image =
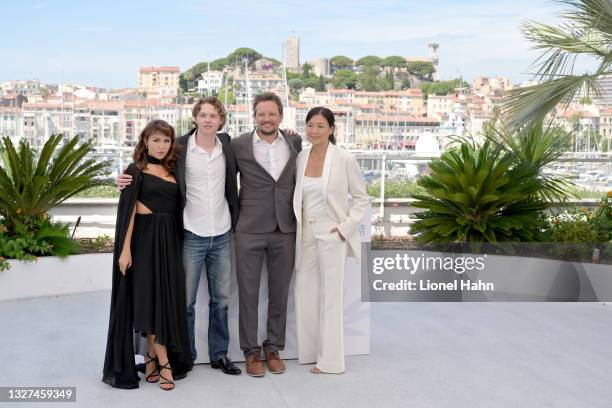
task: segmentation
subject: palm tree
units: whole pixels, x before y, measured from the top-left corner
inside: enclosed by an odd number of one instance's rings
[[[533,48],[542,52],[533,65],[537,70],[534,77],[541,83],[535,85],[516,89],[510,92],[503,105],[508,117],[508,125],[513,128],[540,123],[559,104],[567,104],[580,92],[584,92],[584,96],[600,93],[598,82],[603,76],[611,74],[612,54],[612,0],[559,0],[570,7],[562,16],[566,20],[556,27],[532,21],[525,22],[521,28],[524,36],[534,44]],[[574,73],[574,63],[578,57],[585,57],[596,60],[597,66],[595,71],[578,74]]]
[[[557,126],[545,125],[541,122],[531,126],[512,131],[502,118],[496,117],[495,119],[485,124],[482,133],[485,138],[493,142],[513,156],[515,165],[524,165],[532,168],[535,182],[538,186],[536,195],[548,203],[561,202],[575,196],[574,191],[576,187],[569,177],[556,174],[549,174],[545,170],[554,164],[559,163],[559,159],[572,149],[572,134]]]
[[[39,152],[30,146],[28,142],[21,140],[17,150],[8,136],[4,138],[1,150],[0,183],[0,217],[4,218],[7,227],[14,226],[17,218],[22,216],[43,217],[49,209],[85,189],[107,183],[101,178],[107,173],[108,161],[98,162],[94,159],[85,157],[93,150],[92,140],[78,145],[79,137],[75,136],[60,147],[60,142],[64,141],[64,135],[52,135]]]

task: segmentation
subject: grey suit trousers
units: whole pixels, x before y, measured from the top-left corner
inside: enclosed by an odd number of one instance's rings
[[[240,346],[246,356],[252,354],[261,352],[262,347],[258,344],[258,314],[259,292],[264,255],[267,255],[268,279],[268,291],[267,337],[263,344],[264,352],[283,350],[285,345],[286,317],[289,287],[293,271],[295,250],[295,233],[284,233],[278,230],[268,233],[254,233],[236,232],[234,236],[236,253],[236,270],[239,295],[239,328]]]

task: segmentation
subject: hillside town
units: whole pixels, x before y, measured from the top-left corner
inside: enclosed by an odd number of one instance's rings
[[[234,136],[253,129],[250,105],[255,94],[268,90],[277,93],[286,104],[283,126],[303,133],[305,115],[311,107],[323,105],[332,109],[337,119],[336,136],[339,144],[351,149],[413,150],[420,136],[434,137],[443,149],[449,136],[478,135],[484,123],[493,119],[504,95],[515,87],[529,84],[513,84],[505,77],[475,77],[469,83],[461,78],[440,82],[437,72],[440,63],[437,44],[428,44],[428,56],[385,57],[368,56],[355,60],[342,56],[300,62],[300,38],[291,37],[285,42],[283,62],[262,55],[251,49],[239,48],[225,58],[197,64],[183,72],[179,66],[141,67],[135,75],[135,87],[120,89],[105,89],[86,84],[49,84],[37,79],[6,80],[0,84],[0,136],[8,136],[15,140],[24,139],[35,145],[41,145],[52,134],[78,135],[93,139],[99,149],[119,149],[133,147],[140,131],[151,119],[160,118],[174,125],[180,134],[191,128],[191,106],[198,97],[216,95],[225,103],[228,115],[225,131]],[[560,126],[577,133],[576,151],[609,151],[612,135],[612,77],[602,80],[600,94],[577,98],[568,106],[559,106],[557,119]]]

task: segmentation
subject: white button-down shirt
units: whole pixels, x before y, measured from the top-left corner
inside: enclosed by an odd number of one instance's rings
[[[290,147],[287,141],[279,131],[276,139],[271,144],[261,139],[256,130],[253,135],[253,150],[256,161],[277,181],[285,167],[290,157]]]
[[[195,234],[204,237],[216,236],[227,232],[231,227],[231,218],[227,201],[225,196],[226,160],[218,137],[212,154],[201,148],[195,143],[195,133],[188,139],[186,162],[186,205],[184,211],[184,228]]]

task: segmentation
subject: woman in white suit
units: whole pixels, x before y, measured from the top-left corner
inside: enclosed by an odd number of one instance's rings
[[[295,290],[296,316],[299,362],[303,364],[316,363],[311,373],[343,373],[345,369],[343,323],[343,290],[345,260],[347,256],[355,257],[359,262],[361,244],[357,228],[369,204],[369,200],[359,167],[354,156],[347,151],[335,146],[334,129],[335,118],[330,109],[318,107],[310,110],[306,117],[306,135],[312,146],[299,153],[297,160],[296,186],[294,196],[294,210],[297,221]],[[349,193],[353,202],[349,204]]]

